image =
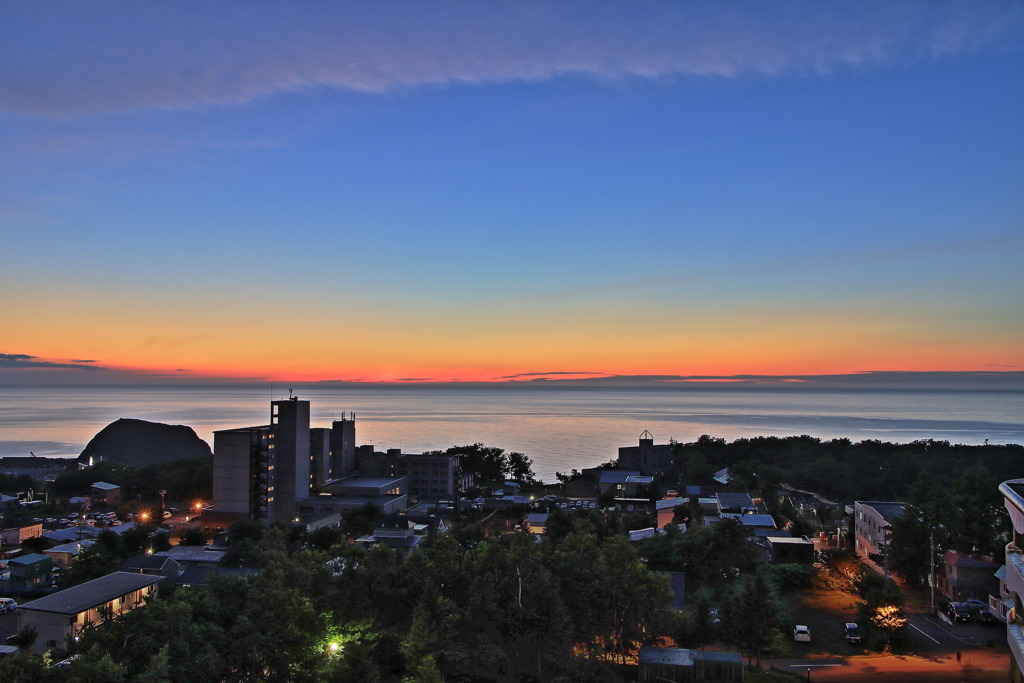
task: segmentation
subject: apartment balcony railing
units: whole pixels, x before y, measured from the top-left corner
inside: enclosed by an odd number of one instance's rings
[[[1007,590],[1015,593],[1019,596],[1024,597],[1024,552],[1011,544],[1006,547],[1005,555],[1007,568],[1006,577],[1006,582]]]
[[[1007,641],[1018,668],[1024,671],[1024,627],[1018,624],[1010,623],[1007,629]]]

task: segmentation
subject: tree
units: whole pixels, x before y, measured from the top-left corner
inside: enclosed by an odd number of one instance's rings
[[[19,629],[19,631],[8,639],[8,643],[16,646],[22,650],[29,650],[36,641],[38,636],[37,630],[35,626],[31,624],[26,624]]]
[[[883,605],[876,608],[871,616],[872,623],[884,633],[886,638],[886,643],[885,650],[889,652],[890,648],[892,635],[896,632],[901,630],[906,624],[907,620],[903,617],[901,607],[894,605]]]
[[[761,655],[766,646],[771,643],[778,629],[780,610],[775,593],[760,571],[753,575],[745,577],[738,593],[734,600],[735,606],[729,611],[734,617],[728,625],[735,641],[748,652],[748,658],[752,653],[756,658],[756,665],[760,667]]]
[[[931,570],[931,539],[929,529],[919,508],[909,504],[903,515],[893,520],[890,527],[890,538],[888,554],[888,567],[910,586],[919,586]]]
[[[372,533],[377,523],[383,516],[382,509],[370,501],[359,507],[353,509],[344,514],[341,527],[343,534],[350,537],[358,537]]]
[[[511,478],[517,481],[529,483],[533,482],[535,475],[532,466],[534,461],[522,453],[518,452],[512,452],[507,455],[508,471]]]
[[[201,529],[197,526],[183,529],[180,534],[180,543],[183,545],[199,546],[206,545],[206,538]]]

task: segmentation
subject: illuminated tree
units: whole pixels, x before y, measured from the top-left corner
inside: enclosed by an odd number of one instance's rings
[[[871,620],[874,625],[885,633],[886,639],[886,652],[890,649],[891,636],[896,632],[902,629],[906,624],[907,620],[902,614],[901,608],[895,605],[884,605],[876,608]]]

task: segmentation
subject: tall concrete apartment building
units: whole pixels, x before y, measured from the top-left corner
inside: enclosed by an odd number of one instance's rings
[[[299,501],[309,496],[311,486],[310,457],[310,403],[293,398],[271,402],[270,424],[214,432],[213,493],[217,511],[288,523],[296,517]]]
[[[217,431],[214,435],[213,483],[214,505],[221,512],[286,524],[311,514],[344,509],[359,495],[395,512],[404,510],[406,489],[414,496],[437,498],[452,496],[464,485],[458,466],[458,457],[438,454],[403,454],[398,448],[380,454],[370,446],[356,447],[355,414],[343,415],[328,428],[310,428],[310,403],[293,398],[271,402],[270,424]]]
[[[1006,601],[1011,605],[1006,613],[1007,631],[1006,637],[1012,656],[1009,679],[1013,683],[1024,683],[1024,478],[1002,482],[999,488],[1005,499],[1005,506],[1009,513],[1012,526],[1011,539],[1005,549],[1005,587],[1007,595]]]

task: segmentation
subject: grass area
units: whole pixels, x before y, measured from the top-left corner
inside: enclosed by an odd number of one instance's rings
[[[930,603],[930,589],[926,587],[922,588],[909,588],[905,586],[901,586],[901,591],[906,601],[906,610],[924,614],[929,613]],[[943,597],[937,590],[935,593],[935,600],[937,608],[944,601]]]
[[[800,643],[789,640],[790,653],[797,657],[808,655],[826,653],[851,655],[865,652],[862,647],[851,645],[845,641],[843,626],[848,622],[864,622],[858,611],[859,598],[845,592],[817,589],[790,592],[784,596],[787,616],[787,634],[794,624],[802,624],[809,627],[811,634],[811,643]]]

